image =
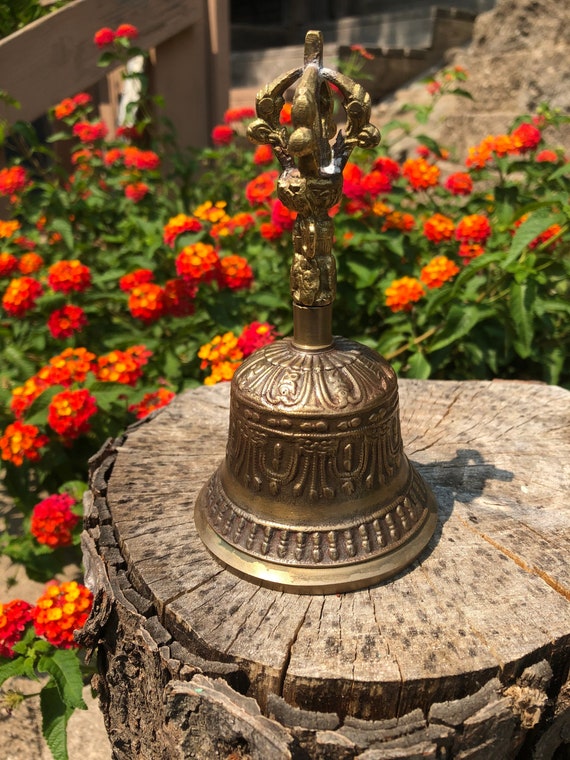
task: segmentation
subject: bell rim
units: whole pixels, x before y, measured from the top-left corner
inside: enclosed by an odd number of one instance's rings
[[[282,564],[248,554],[225,541],[210,525],[204,512],[199,508],[197,499],[194,511],[195,526],[203,543],[214,559],[231,572],[244,580],[281,592],[310,595],[352,592],[367,588],[390,578],[409,567],[420,555],[428,545],[436,529],[438,519],[436,499],[429,490],[426,506],[427,517],[416,532],[409,537],[406,542],[379,556],[362,560],[323,567],[312,567]]]

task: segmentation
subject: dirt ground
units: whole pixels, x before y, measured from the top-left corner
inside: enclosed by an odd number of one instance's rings
[[[41,715],[39,709],[39,699],[33,698],[27,699],[10,715],[2,705],[0,689],[0,756],[5,760],[52,760],[52,756],[46,745],[41,732]],[[87,711],[77,710],[71,717],[68,727],[68,747],[70,760],[111,760],[111,751],[102,716],[96,700],[92,699],[90,687],[86,685],[83,696],[88,707]],[[28,579],[23,569],[12,565],[5,556],[0,556],[0,601],[8,601],[14,598],[20,598],[33,603],[43,593],[44,585]],[[13,679],[4,685],[4,689],[15,689],[27,694],[38,692],[38,684],[25,679]],[[68,569],[73,574],[73,568]]]

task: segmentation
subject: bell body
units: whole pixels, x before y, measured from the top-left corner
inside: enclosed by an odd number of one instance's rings
[[[330,346],[314,350],[298,347],[292,339],[279,340],[255,352],[239,368],[232,381],[229,431],[226,458],[198,495],[194,518],[202,539],[214,556],[232,571],[259,584],[297,593],[332,593],[367,587],[404,569],[424,548],[435,530],[437,507],[432,493],[405,456],[401,439],[397,379],[392,367],[377,353],[357,342],[335,337]]]

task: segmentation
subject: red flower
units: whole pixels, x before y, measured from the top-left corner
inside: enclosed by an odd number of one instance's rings
[[[462,172],[457,172],[448,176],[444,184],[445,188],[455,195],[469,195],[473,189],[473,182],[471,177],[468,173]]]
[[[83,121],[85,122],[78,122],[73,126],[72,133],[82,142],[91,142],[105,138],[108,130],[106,126],[102,121],[94,123]]]
[[[411,310],[414,302],[417,302],[424,295],[424,291],[420,282],[415,278],[405,276],[392,282],[385,292],[386,298],[386,305],[394,312]]]
[[[237,346],[242,352],[244,357],[248,356],[258,349],[275,341],[276,337],[276,328],[268,323],[255,321],[244,327],[237,341]]]
[[[221,287],[226,287],[233,290],[244,289],[249,288],[253,282],[254,277],[250,266],[245,258],[237,255],[230,255],[220,259],[220,268],[219,283]]]
[[[187,281],[196,284],[203,282],[212,282],[216,277],[219,270],[219,258],[217,253],[212,245],[200,242],[184,247],[176,259],[176,270],[178,275]]]
[[[98,358],[95,372],[97,379],[103,382],[115,382],[124,384],[134,386],[142,376],[142,367],[146,365],[148,360],[152,353],[143,346],[133,346],[124,351],[120,350],[115,350]]]
[[[35,505],[32,513],[30,531],[39,543],[47,545],[53,548],[70,545],[72,541],[72,532],[79,520],[79,516],[71,512],[71,508],[76,502],[69,494],[54,494],[44,499]]]
[[[250,107],[241,107],[239,108],[234,108],[226,110],[224,116],[224,120],[225,124],[229,124],[233,122],[238,122],[242,121],[246,119],[250,119],[255,117],[255,110]]]
[[[169,404],[175,396],[174,392],[165,388],[161,388],[156,391],[145,394],[141,401],[128,407],[129,411],[135,414],[138,419],[142,419],[155,410],[163,407]]]
[[[47,445],[49,441],[46,435],[40,434],[38,426],[26,424],[18,420],[13,423],[9,424],[0,438],[0,447],[2,460],[11,462],[17,466],[21,466],[26,459],[33,462],[40,459],[39,449]]]
[[[272,149],[270,145],[261,145],[256,148],[254,153],[253,160],[254,164],[259,165],[270,164],[273,160],[274,155]]]
[[[128,146],[123,151],[125,167],[134,168],[141,170],[152,170],[157,169],[160,165],[160,158],[154,151],[148,150],[142,150],[133,146]]]
[[[380,193],[389,193],[392,188],[392,183],[390,177],[382,171],[374,170],[363,177],[362,182],[362,186],[365,192],[375,199]]]
[[[451,219],[440,213],[435,213],[424,222],[424,226],[423,228],[424,234],[431,242],[438,243],[451,240],[455,229],[453,221]]]
[[[487,217],[477,214],[473,214],[462,218],[458,224],[456,230],[456,239],[462,242],[477,242],[483,244],[486,242],[492,231]]]
[[[265,222],[260,224],[260,233],[263,238],[270,241],[280,239],[284,233],[284,229],[280,226],[275,224],[272,222]]]
[[[366,190],[363,185],[362,182],[364,174],[361,168],[357,165],[348,161],[343,170],[343,193],[348,198],[357,200],[363,198],[366,193]]]
[[[80,383],[84,382],[88,374],[93,368],[93,360],[97,357],[82,346],[77,348],[67,348],[59,354],[51,358],[48,365],[40,369],[36,375],[38,381],[42,382],[48,385],[61,385],[68,386],[75,382]]]
[[[40,283],[32,278],[28,277],[22,277],[11,280],[2,298],[2,305],[6,312],[12,316],[21,317],[35,306],[37,300],[42,294],[43,290]]]
[[[232,141],[234,135],[234,131],[230,126],[222,125],[216,125],[212,130],[211,136],[213,144],[217,146],[229,145]]]
[[[298,213],[290,209],[286,206],[277,198],[272,204],[271,211],[271,219],[272,223],[283,230],[292,230],[297,214]]]
[[[57,433],[67,440],[73,440],[88,432],[90,428],[90,419],[97,411],[96,399],[85,389],[78,390],[65,390],[55,395],[49,405],[47,421],[49,426]]]
[[[92,101],[92,97],[88,93],[82,92],[75,95],[72,99],[76,106],[81,107],[85,106]]]
[[[69,337],[75,333],[81,331],[87,323],[87,319],[84,310],[79,306],[68,304],[56,310],[49,316],[47,324],[49,330],[53,337],[57,339]]]
[[[38,636],[42,636],[51,644],[60,648],[67,649],[79,646],[74,640],[73,631],[82,628],[88,617],[93,603],[93,595],[86,587],[74,581],[58,584],[54,581],[47,586],[45,592],[37,601],[33,611],[33,620],[35,629]]]
[[[163,288],[155,283],[147,282],[136,286],[131,290],[128,301],[128,307],[132,316],[146,323],[154,322],[164,314],[165,306],[165,298]]]
[[[113,43],[115,36],[113,30],[107,27],[103,27],[96,32],[94,36],[94,43],[100,48],[104,47]]]
[[[125,196],[131,200],[135,203],[139,202],[146,196],[149,191],[150,187],[143,182],[137,182],[125,185],[124,192]]]
[[[14,166],[12,167],[0,169],[0,195],[10,196],[21,191],[26,185],[28,181],[27,173],[23,167],[19,166]]]
[[[73,291],[82,292],[91,286],[91,273],[89,268],[78,260],[63,260],[55,263],[49,268],[47,280],[51,288],[57,292],[69,293]]]
[[[170,315],[176,317],[184,317],[189,316],[194,313],[195,309],[193,301],[196,295],[197,289],[196,285],[183,279],[179,279],[175,278],[167,281],[164,286],[165,312]]]
[[[458,254],[462,259],[464,265],[467,265],[471,259],[478,257],[484,253],[484,248],[481,244],[477,243],[461,242],[459,249]]]
[[[32,605],[22,600],[16,599],[4,604],[0,603],[0,657],[7,658],[11,658],[14,656],[13,647],[22,637],[26,627],[33,620],[32,609]]]
[[[123,149],[119,148],[112,148],[105,152],[103,159],[106,166],[111,166],[121,160],[123,156]]]
[[[139,33],[138,28],[133,25],[125,23],[120,25],[115,31],[115,37],[119,38],[121,37],[129,39],[133,39],[137,38]]]
[[[18,268],[19,263],[17,258],[11,254],[7,252],[2,252],[0,255],[0,277],[5,277],[11,274],[14,270]]]
[[[540,163],[544,162],[548,162],[557,163],[561,161],[561,157],[554,151],[549,149],[545,149],[536,154],[535,160]]]
[[[119,280],[119,286],[122,291],[129,292],[135,287],[144,283],[152,282],[154,278],[154,275],[152,271],[148,269],[141,268],[122,276]]]
[[[394,160],[386,156],[381,156],[376,158],[372,165],[373,169],[381,172],[388,176],[391,181],[396,180],[400,175],[400,168],[398,163]]]
[[[251,205],[258,205],[266,203],[275,192],[278,173],[276,170],[272,170],[259,175],[248,183],[245,190],[245,196]]]
[[[537,127],[530,123],[521,123],[510,135],[514,148],[522,153],[535,149],[539,144],[542,138],[542,133]]]
[[[60,120],[72,114],[76,109],[76,104],[72,98],[66,98],[54,107],[54,115],[56,119]]]

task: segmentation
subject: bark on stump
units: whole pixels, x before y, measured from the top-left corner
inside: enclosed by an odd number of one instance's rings
[[[566,757],[570,740],[570,505],[570,393],[560,388],[519,382],[453,382],[400,380],[401,420],[405,451],[434,490],[439,503],[439,527],[419,560],[395,578],[364,591],[328,596],[296,596],[258,587],[222,569],[204,548],[193,525],[193,499],[225,454],[229,401],[229,384],[189,391],[106,446],[92,459],[91,491],[87,494],[83,541],[87,581],[95,594],[94,610],[83,632],[83,643],[98,648],[99,670],[96,682],[115,758],[231,760],[442,758],[501,760],[514,757],[542,760]]]

